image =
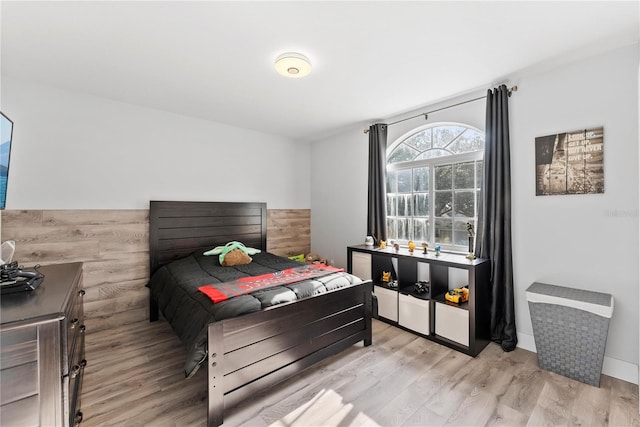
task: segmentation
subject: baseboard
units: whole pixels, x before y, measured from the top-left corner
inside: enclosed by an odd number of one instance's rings
[[[632,363],[609,357],[605,355],[603,363],[602,373],[606,375],[626,381],[635,384],[639,384],[638,365]],[[518,347],[529,351],[536,352],[535,341],[533,335],[520,332],[517,333],[518,343]]]

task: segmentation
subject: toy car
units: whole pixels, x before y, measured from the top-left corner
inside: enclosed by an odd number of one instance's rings
[[[468,301],[469,296],[469,292],[467,286],[462,288],[455,288],[448,291],[445,295],[445,299],[450,302],[456,303],[457,304]]]

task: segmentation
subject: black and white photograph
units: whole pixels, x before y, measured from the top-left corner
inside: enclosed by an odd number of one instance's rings
[[[535,138],[536,174],[536,195],[598,194],[596,193],[604,193],[604,170],[603,127],[585,129],[545,136]]]

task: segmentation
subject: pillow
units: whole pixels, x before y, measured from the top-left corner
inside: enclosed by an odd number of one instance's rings
[[[249,264],[253,259],[247,255],[243,250],[239,249],[233,249],[225,255],[223,260],[221,264],[223,266],[232,266]]]

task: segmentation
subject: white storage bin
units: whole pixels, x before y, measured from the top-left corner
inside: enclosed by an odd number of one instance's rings
[[[408,295],[400,293],[398,296],[398,312],[399,324],[411,330],[424,335],[430,335],[430,321],[429,317],[430,311],[430,300],[424,300]]]
[[[387,289],[379,286],[374,286],[374,292],[377,297],[378,305],[378,313],[379,317],[383,317],[389,320],[396,322],[398,321],[398,292],[394,290]]]
[[[469,314],[468,310],[455,307],[443,303],[435,302],[435,333],[437,335],[466,346],[469,346]]]

